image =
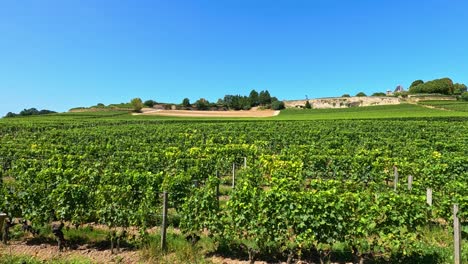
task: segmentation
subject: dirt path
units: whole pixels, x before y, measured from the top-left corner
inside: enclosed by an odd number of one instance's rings
[[[25,242],[13,241],[9,246],[0,245],[0,257],[4,255],[28,255],[43,261],[51,260],[61,258],[59,259],[74,260],[89,260],[95,263],[124,263],[126,264],[141,263],[139,252],[130,250],[122,249],[122,252],[115,254],[111,254],[110,250],[100,250],[90,247],[86,244],[81,246],[76,249],[66,249],[62,252],[58,252],[57,247],[49,244],[29,245]]]
[[[281,111],[269,110],[254,110],[242,111],[244,110],[238,111],[208,111],[186,110],[158,110],[149,108],[145,108],[140,115],[152,115],[163,116],[186,117],[270,117],[277,116]]]

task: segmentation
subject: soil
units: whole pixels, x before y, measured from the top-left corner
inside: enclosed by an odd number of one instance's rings
[[[142,263],[140,260],[139,252],[125,249],[121,249],[121,252],[115,254],[111,254],[110,249],[103,250],[91,247],[86,244],[82,245],[75,249],[66,249],[62,252],[59,252],[57,246],[46,243],[40,244],[29,244],[23,241],[12,241],[8,246],[0,245],[0,257],[3,255],[24,255],[31,256],[39,260],[44,261],[56,259],[60,258],[69,260],[78,259],[88,259],[94,263]]]

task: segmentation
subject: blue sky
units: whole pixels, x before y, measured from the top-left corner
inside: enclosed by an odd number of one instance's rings
[[[280,99],[294,99],[339,96],[345,93],[354,94],[360,91],[371,93],[395,88],[399,83],[406,87],[415,79],[427,80],[450,76],[455,82],[468,83],[468,23],[466,19],[467,0],[380,0],[310,0],[306,1],[284,0],[204,0],[198,1],[114,0],[0,0],[0,115],[32,107],[63,111],[73,107],[125,102],[135,97],[163,102],[181,102],[185,96],[193,101],[202,97],[214,102],[226,94],[248,94],[253,88],[258,91],[267,89]]]

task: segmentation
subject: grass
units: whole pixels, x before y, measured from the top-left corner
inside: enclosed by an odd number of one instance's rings
[[[161,247],[161,239],[160,235],[151,235],[142,250],[142,255],[143,259],[151,263],[211,263],[204,257],[215,250],[215,246],[213,241],[207,237],[203,237],[197,244],[193,245],[187,241],[182,235],[172,234],[167,234],[167,250],[163,251]]]
[[[424,105],[425,105],[441,109],[455,111],[464,112],[468,112],[468,102],[464,101],[454,101],[440,100],[437,100],[433,101],[425,101],[419,102],[419,104]]]
[[[398,105],[371,106],[337,109],[288,109],[281,111],[280,115],[274,118],[276,120],[322,120],[345,119],[368,119],[391,118],[414,118],[437,117],[468,117],[468,113],[455,111],[445,111],[437,109],[429,109],[422,106],[410,104],[402,104]]]
[[[265,120],[323,120],[346,119],[364,119],[397,118],[420,118],[443,117],[468,117],[468,103],[457,101],[426,101],[419,104],[430,105],[437,108],[431,109],[421,105],[411,104],[389,105],[346,108],[340,109],[288,109],[282,110],[278,116],[261,118],[229,117],[175,117],[148,115],[131,115],[130,111],[118,111],[114,110],[90,112],[71,112],[36,116],[9,118],[1,118],[0,122],[23,122],[28,121],[55,122],[59,121],[68,122],[79,120],[94,121],[92,120],[129,121],[158,120],[191,121],[237,121],[254,120],[258,121]],[[446,111],[448,109],[453,111]]]

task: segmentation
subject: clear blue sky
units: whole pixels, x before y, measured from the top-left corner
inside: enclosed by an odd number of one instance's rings
[[[335,96],[347,93],[386,91],[401,84],[406,88],[415,79],[427,80],[449,76],[456,82],[468,83],[468,0],[354,0],[309,0],[305,1],[285,0],[204,0],[198,1],[118,0],[1,0],[0,5],[0,115],[32,107],[63,111],[72,107],[125,102],[134,97],[165,102],[181,102],[185,96],[194,101],[201,97],[214,101],[226,94],[248,94],[251,89],[262,90],[267,89],[280,99],[294,99]]]

